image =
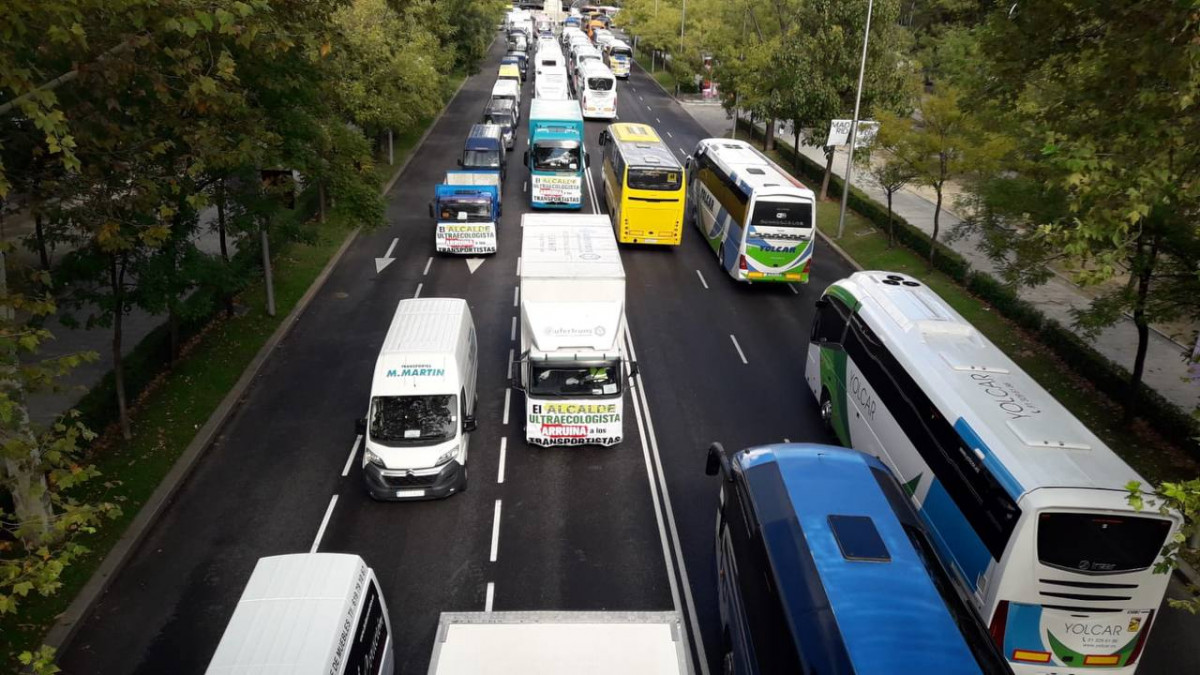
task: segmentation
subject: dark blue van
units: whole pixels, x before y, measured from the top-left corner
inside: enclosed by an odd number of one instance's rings
[[[501,126],[493,124],[473,124],[465,143],[463,153],[457,163],[464,171],[499,173],[502,182],[506,176],[506,150],[503,130]]]
[[[778,444],[753,447],[728,456],[718,443],[709,448],[706,474],[723,476],[717,523],[716,554],[724,672],[744,675],[784,673],[927,675],[1012,673],[962,591],[940,564],[924,528],[898,481],[877,458],[846,448],[809,444]]]

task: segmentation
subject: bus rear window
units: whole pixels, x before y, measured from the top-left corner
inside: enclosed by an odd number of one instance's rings
[[[1171,526],[1171,521],[1158,518],[1075,513],[1044,513],[1039,516],[1037,539],[1039,562],[1052,567],[1087,574],[1119,573],[1146,569],[1152,565],[1162,549]]]
[[[765,201],[760,201],[755,204],[751,224],[766,227],[797,228],[803,228],[807,229],[812,227],[812,205],[808,203]]]
[[[681,172],[677,170],[629,168],[627,178],[628,187],[632,189],[645,190],[676,191],[681,187]]]
[[[586,88],[591,91],[598,91],[602,92],[609,91],[613,88],[613,81],[611,78],[603,77],[593,77],[587,79]]]

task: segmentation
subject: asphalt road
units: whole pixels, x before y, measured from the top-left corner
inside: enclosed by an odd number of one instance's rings
[[[539,449],[523,444],[520,395],[506,399],[507,361],[512,358],[521,214],[529,211],[520,156],[526,137],[523,127],[509,165],[498,252],[472,273],[460,257],[433,257],[433,229],[425,210],[436,182],[453,166],[469,127],[482,113],[503,47],[497,42],[481,72],[469,79],[389,195],[388,227],[357,238],[312,304],[271,358],[225,430],[67,646],[60,661],[65,673],[202,673],[258,557],[317,549],[361,554],[377,573],[391,614],[399,673],[425,672],[439,612],[494,610],[684,610],[697,656],[697,672],[716,669],[719,646],[712,542],[717,486],[703,471],[705,449],[717,439],[730,448],[783,440],[827,442],[803,379],[804,353],[816,293],[850,271],[848,264],[818,245],[809,286],[745,287],[726,277],[708,248],[690,225],[679,248],[622,248],[627,278],[627,318],[643,384],[626,396],[625,442],[613,448]],[[398,300],[417,295],[467,298],[480,335],[479,429],[471,439],[469,491],[442,501],[393,504],[370,501],[362,487],[352,420],[365,412],[374,361]],[[682,159],[705,133],[639,69],[618,87],[620,119],[653,124]],[[1180,670],[1179,654],[1197,646],[1165,613],[1149,644],[1140,673]],[[395,238],[397,260],[378,275],[373,264]],[[587,143],[594,153],[602,123],[587,123]],[[595,189],[601,188],[598,152],[590,167]],[[604,211],[591,193],[585,197],[584,212]]]

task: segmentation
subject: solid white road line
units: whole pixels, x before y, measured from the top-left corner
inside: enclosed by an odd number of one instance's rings
[[[690,588],[690,582],[683,556],[663,467],[643,379],[640,374],[635,377],[636,385],[633,392],[635,416],[640,412],[638,402],[645,413],[646,434],[650,442],[650,450],[653,456],[655,472],[648,466],[648,470],[657,479],[666,511],[666,519],[670,526],[670,535],[683,587],[683,593],[688,612],[688,619],[695,637],[695,644],[700,666],[700,675],[709,675],[707,659],[699,626],[695,604]],[[680,609],[678,596],[672,572],[671,558],[667,553],[667,541],[663,538],[664,555],[671,581],[676,611]],[[631,359],[637,363],[637,356],[631,333],[627,325],[625,337]],[[659,518],[660,536],[663,536],[663,519]],[[658,501],[655,497],[656,515],[658,512]]]
[[[433,261],[433,257],[430,257],[428,260],[423,272],[423,276],[427,275],[428,274],[431,267],[431,265]]]
[[[419,298],[423,285],[423,283],[419,283],[414,294],[413,298]]]
[[[507,441],[506,437],[502,437],[501,439],[499,459],[499,464],[497,480],[498,483],[504,484],[506,460],[506,451]]]
[[[310,550],[310,554],[318,551],[319,546],[331,517],[338,500],[338,495],[334,494],[331,499]]]
[[[744,364],[748,365],[748,362],[742,349],[736,338],[733,334],[730,334],[730,338],[738,353],[743,363]]]
[[[703,276],[700,270],[696,270],[697,276],[699,277],[700,281],[705,289],[707,290],[709,288],[704,277]]]
[[[398,242],[398,238],[393,238],[393,239],[388,248],[383,258],[391,258],[394,250]]]
[[[515,341],[517,324],[517,316],[512,317],[510,332],[510,341]]]
[[[513,307],[519,307],[519,286],[515,286],[513,296]]]
[[[521,256],[518,256],[517,267],[516,273],[518,277],[520,277],[521,271]]]
[[[799,290],[794,286],[796,285],[788,283],[790,284],[787,284],[788,288],[795,294],[799,295]]]
[[[353,463],[354,458],[356,457],[359,445],[362,441],[362,435],[356,435],[356,438],[352,447],[341,476],[343,477],[347,476],[350,469]]]
[[[493,612],[494,592],[494,582],[488,582],[486,587],[485,612]]]
[[[502,424],[508,425],[509,421],[509,414],[512,388],[505,388],[505,397],[503,413]]]
[[[490,553],[490,562],[496,562],[497,558],[500,527],[501,506],[502,502],[499,498],[495,502],[494,519],[492,531],[492,535]]]

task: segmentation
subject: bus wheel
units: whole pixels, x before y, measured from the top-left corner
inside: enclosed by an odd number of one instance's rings
[[[821,394],[819,410],[822,423],[825,429],[831,433],[834,431],[833,426],[833,408],[832,401],[829,395],[828,390],[823,388]]]

